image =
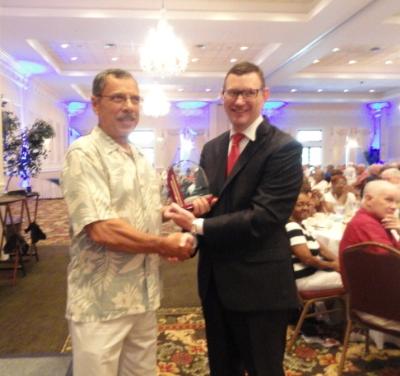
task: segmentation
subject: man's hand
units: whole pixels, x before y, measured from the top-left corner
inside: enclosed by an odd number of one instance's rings
[[[381,221],[384,228],[390,230],[392,229],[398,231],[396,232],[400,232],[400,220],[397,216],[393,215],[389,215],[382,219],[382,221]]]
[[[206,213],[210,211],[211,207],[218,201],[217,197],[213,197],[212,195],[206,195],[202,196],[199,196],[190,203],[193,205],[193,213],[196,217],[200,217]]]
[[[162,249],[160,254],[165,257],[182,261],[187,259],[191,257],[194,251],[196,243],[194,236],[189,233],[171,233],[163,239],[162,246],[161,244]]]
[[[175,203],[173,203],[167,207],[164,211],[163,216],[164,214],[164,218],[174,220],[175,224],[179,226],[185,230],[190,231],[191,229],[192,223],[195,218],[196,218],[193,213],[180,207],[180,206]]]

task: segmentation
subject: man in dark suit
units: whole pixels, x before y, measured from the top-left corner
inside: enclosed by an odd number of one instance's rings
[[[226,75],[222,94],[226,113],[232,125],[231,130],[208,142],[203,149],[200,163],[209,180],[211,194],[218,198],[211,208],[204,199],[195,202],[194,215],[205,214],[204,218],[199,218],[175,205],[168,214],[176,223],[198,235],[200,254],[198,270],[199,291],[205,318],[211,376],[243,376],[245,369],[250,376],[283,376],[283,359],[289,310],[298,305],[291,261],[290,247],[285,230],[285,225],[292,210],[302,183],[301,145],[289,136],[270,124],[261,116],[262,108],[269,95],[262,72],[259,67],[251,63],[245,62],[234,65]],[[239,133],[243,136],[233,136]]]

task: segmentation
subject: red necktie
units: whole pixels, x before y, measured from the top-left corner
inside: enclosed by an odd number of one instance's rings
[[[228,156],[227,167],[227,175],[229,175],[239,157],[240,153],[239,144],[242,139],[244,135],[240,133],[235,133],[231,138],[231,147],[230,152]]]

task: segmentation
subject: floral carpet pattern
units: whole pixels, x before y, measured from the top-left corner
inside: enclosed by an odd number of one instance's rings
[[[205,325],[200,307],[192,308],[167,308],[158,310],[158,376],[209,376],[207,356],[207,346],[205,338]],[[341,354],[341,347],[334,347],[326,348],[319,344],[307,344],[300,338],[296,343],[293,353],[285,355],[285,362],[286,376],[336,376],[337,367]],[[364,343],[351,343],[349,348],[344,373],[350,376],[400,376],[400,349],[389,349],[379,350],[374,346],[370,346],[370,352],[368,356],[364,355]],[[72,351],[70,339],[68,337],[62,351],[63,353]],[[288,335],[289,337],[293,328],[289,328]]]

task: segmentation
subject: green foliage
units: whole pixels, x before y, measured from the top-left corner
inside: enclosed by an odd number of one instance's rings
[[[7,176],[19,176],[25,179],[36,176],[41,170],[42,161],[47,157],[47,151],[45,147],[45,140],[54,137],[55,133],[53,128],[50,124],[43,120],[36,120],[31,127],[22,129],[18,119],[12,112],[3,109],[2,113],[3,135],[3,150],[4,170]]]

